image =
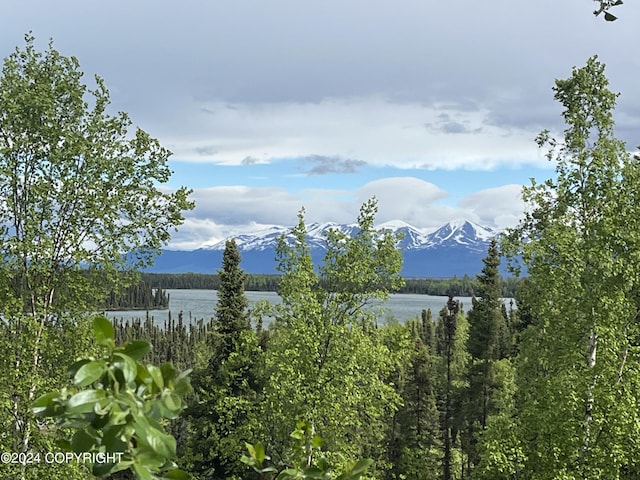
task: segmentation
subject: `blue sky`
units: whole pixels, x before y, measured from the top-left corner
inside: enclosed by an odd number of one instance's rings
[[[518,193],[531,176],[541,180],[553,175],[553,167],[535,145],[534,138],[545,127],[560,136],[564,126],[551,89],[555,78],[565,78],[595,53],[606,65],[612,89],[621,93],[616,114],[618,135],[632,148],[640,143],[640,57],[631,53],[640,42],[640,3],[630,1],[615,9],[619,20],[611,24],[591,15],[595,4],[589,0],[492,1],[372,0],[189,0],[152,0],[93,2],[82,0],[8,0],[0,4],[0,55],[4,57],[23,44],[24,34],[31,30],[44,50],[50,37],[60,52],[78,57],[88,83],[98,73],[110,89],[113,111],[126,111],[134,122],[174,152],[170,162],[175,173],[167,189],[183,185],[193,188],[196,206],[171,242],[171,248],[192,249],[274,224],[291,225],[304,205],[308,221],[354,222],[360,204],[374,194],[379,200],[379,223],[400,219],[426,231],[463,217],[497,229],[516,224],[524,208]]]

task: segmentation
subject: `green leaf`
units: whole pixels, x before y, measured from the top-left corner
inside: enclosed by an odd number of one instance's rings
[[[164,381],[164,385],[168,385],[170,381],[175,379],[176,377],[177,372],[174,366],[170,363],[166,362],[161,365],[160,368]]]
[[[84,365],[92,361],[91,359],[81,359],[72,364],[68,369],[68,375],[73,378],[79,369]]]
[[[119,464],[111,463],[94,463],[92,467],[92,474],[98,477],[102,477],[120,470],[127,466],[132,464],[132,462],[120,462]]]
[[[108,452],[123,452],[126,450],[127,444],[123,439],[125,431],[124,425],[111,425],[103,429],[102,445],[105,447]]]
[[[95,361],[95,360],[84,364],[78,369],[74,376],[74,385],[82,387],[89,385],[100,378],[107,370],[106,364],[102,361]]]
[[[180,396],[184,396],[192,390],[190,378],[188,376],[182,375],[186,372],[182,372],[177,378],[174,384],[174,392]],[[191,370],[187,370],[187,375],[189,374]]]
[[[360,459],[356,464],[349,472],[353,475],[359,475],[364,474],[369,467],[374,463],[372,459]]]
[[[608,12],[604,12],[604,19],[607,21],[613,21],[617,20],[617,17],[614,15]]]
[[[134,463],[133,466],[134,473],[135,473],[138,480],[154,480],[154,477],[149,470],[149,469],[146,465],[142,465],[138,463]]]
[[[31,408],[34,415],[42,417],[48,417],[55,416],[58,409],[60,405],[54,400],[58,400],[59,392],[52,392],[43,395],[36,399],[32,404]]]
[[[245,442],[245,445],[248,451],[249,455],[250,458],[255,461],[256,457],[256,450],[254,445],[250,444],[247,442]]]
[[[153,380],[153,382],[157,385],[158,389],[162,390],[164,387],[164,383],[163,376],[161,370],[157,367],[153,365],[148,365],[147,370]]]
[[[325,472],[319,468],[314,466],[310,466],[312,467],[305,468],[303,471],[304,475],[304,478],[313,479],[321,479],[326,478],[326,472]]]
[[[260,443],[258,443],[253,447],[255,447],[254,456],[259,465],[261,464],[266,460],[270,458],[266,455],[264,446]]]
[[[112,323],[104,316],[98,316],[94,317],[93,322],[94,337],[95,337],[97,343],[100,345],[113,348],[114,344],[114,329]]]
[[[176,468],[164,474],[163,474],[162,478],[164,479],[171,480],[191,480],[192,478],[193,477],[186,472],[180,469]]]
[[[279,479],[295,478],[299,478],[299,473],[297,469],[290,468],[282,471],[276,478]]]
[[[157,422],[142,415],[139,415],[135,417],[134,426],[139,442],[139,448],[140,444],[148,446],[154,452],[161,457],[165,459],[173,458],[176,453],[176,442],[174,437],[161,431],[159,425],[156,429]]]
[[[138,366],[135,360],[129,356],[123,353],[115,352],[114,356],[120,359],[115,363],[122,364],[122,369],[125,381],[128,383],[130,382],[134,382],[137,376],[138,370]]]
[[[182,409],[182,402],[180,396],[179,396],[173,392],[169,391],[165,391],[162,396],[162,400],[165,406],[168,410],[172,412],[179,413]]]
[[[135,360],[140,360],[152,350],[152,345],[148,342],[140,340],[134,340],[126,343],[123,347],[119,347],[116,351],[124,354],[130,357]]]
[[[106,392],[102,390],[85,390],[73,395],[67,402],[66,407],[66,413],[70,414],[77,413],[86,413],[94,411],[94,405],[98,402],[106,397]]]
[[[99,444],[99,438],[95,434],[91,434],[83,429],[78,429],[74,434],[71,441],[71,446],[74,452],[88,452],[93,450],[93,448]]]
[[[320,448],[324,443],[324,442],[323,438],[318,435],[314,435],[312,439],[311,438],[311,443],[312,447],[316,448]]]

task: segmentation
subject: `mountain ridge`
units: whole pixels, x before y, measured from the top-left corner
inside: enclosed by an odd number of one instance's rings
[[[434,230],[421,229],[399,220],[382,223],[375,228],[403,234],[397,247],[403,252],[404,265],[402,273],[406,277],[447,277],[478,274],[482,268],[490,240],[501,232],[465,219],[455,219]],[[277,274],[275,249],[277,238],[290,232],[292,228],[273,225],[251,234],[242,234],[229,237],[235,239],[242,258],[241,267],[248,273]],[[208,246],[189,251],[164,249],[153,266],[144,270],[149,272],[166,273],[214,273],[221,268],[222,255],[226,239]],[[357,224],[340,224],[332,222],[307,224],[307,239],[314,264],[319,265],[322,261],[325,252],[324,243],[325,236],[329,229],[337,229],[352,236],[357,230]]]

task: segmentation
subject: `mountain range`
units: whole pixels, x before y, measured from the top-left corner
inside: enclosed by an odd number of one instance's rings
[[[381,224],[378,228],[387,229],[397,233],[401,233],[403,237],[398,246],[403,253],[404,264],[402,272],[404,277],[433,278],[446,278],[467,275],[473,276],[481,271],[483,264],[482,259],[486,256],[489,243],[499,232],[467,220],[458,220],[447,223],[434,231],[428,232],[414,227],[402,221],[394,221]],[[209,246],[191,251],[163,250],[152,267],[147,268],[147,272],[170,273],[214,273],[221,268],[226,239]],[[290,232],[290,227],[275,226],[250,234],[242,234],[234,237],[242,257],[241,268],[248,273],[265,274],[276,273],[275,249],[277,237]],[[351,236],[359,228],[355,224],[319,223],[307,224],[307,239],[311,254],[315,264],[321,263],[325,252],[324,240],[326,232],[330,229],[337,229]]]

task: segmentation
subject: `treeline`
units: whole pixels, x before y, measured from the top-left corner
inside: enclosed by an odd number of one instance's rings
[[[405,285],[398,290],[398,293],[405,293],[422,294],[438,296],[446,296],[450,294],[454,296],[471,297],[478,296],[480,288],[477,278],[466,275],[462,277],[455,276],[448,279],[405,279]],[[522,280],[513,277],[499,279],[500,291],[500,295],[504,298],[514,298],[519,284]]]
[[[163,273],[142,273],[141,280],[147,283],[154,288],[173,289],[205,289],[218,290],[220,286],[220,278],[218,274],[184,273],[175,274]],[[254,274],[247,274],[246,278],[245,289],[248,291],[277,291],[280,281],[280,275]]]
[[[456,276],[446,279],[413,278],[404,280],[404,284],[396,289],[393,293],[408,293],[441,296],[453,295],[470,297],[478,294],[479,285],[476,278],[465,275],[461,277]],[[142,281],[154,288],[175,289],[209,289],[218,290],[220,286],[220,279],[218,274],[183,273],[179,274],[142,273]],[[253,274],[246,274],[245,291],[268,291],[275,292],[279,290],[281,275]],[[514,298],[520,280],[514,277],[500,279],[501,293],[502,298]]]
[[[170,297],[166,291],[158,286],[153,286],[144,278],[136,283],[125,288],[121,291],[111,291],[105,300],[103,306],[104,310],[133,310],[168,309]]]

